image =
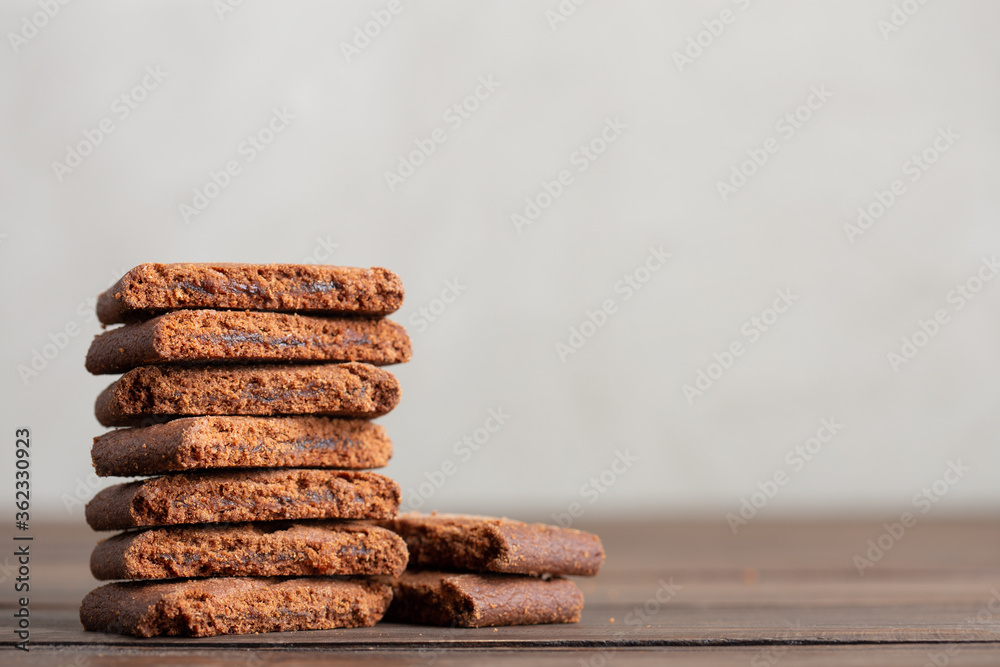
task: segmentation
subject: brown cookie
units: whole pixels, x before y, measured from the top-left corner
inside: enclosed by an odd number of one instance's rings
[[[97,299],[97,316],[102,323],[110,324],[139,319],[161,312],[180,309],[230,309],[382,316],[394,312],[402,305],[404,292],[400,278],[388,269],[374,267],[370,269],[322,265],[213,263],[184,263],[172,264],[146,263],[131,269],[113,286]]]
[[[124,582],[107,584],[92,591],[84,598],[80,611],[80,618],[85,630],[149,637],[160,635],[205,636],[372,626],[381,619],[391,599],[391,589],[388,585],[366,580],[311,578],[295,578],[287,579],[214,578],[164,582]]]
[[[382,426],[367,420],[314,417],[284,417],[276,418],[208,416],[176,419],[167,423],[140,428],[117,429],[95,438],[92,453],[93,463],[98,476],[143,476],[198,469],[279,467],[363,469],[384,467],[392,456],[392,444]]]
[[[394,517],[399,505],[399,487],[393,480],[373,472],[300,469],[272,469],[274,470],[208,471],[180,473],[112,486],[101,491],[86,505],[85,512],[88,523],[94,530],[123,530],[138,527],[202,523],[313,519],[380,519]]]
[[[95,405],[96,418],[105,426],[129,426],[150,418],[201,415],[281,415],[314,414],[328,416],[372,418],[386,413],[395,408],[400,396],[399,381],[388,371],[368,364],[352,363],[291,366],[274,365],[210,367],[145,366],[129,371],[101,393]]]
[[[592,576],[597,574],[605,556],[599,536],[586,532],[542,524],[529,524],[504,518],[438,514],[424,515],[413,513],[380,523],[399,534],[406,540],[410,554],[410,567],[419,568],[468,570],[472,571],[525,574],[555,574]]]
[[[386,319],[328,318],[269,312],[201,310],[171,311],[147,321],[116,328],[99,335],[92,341],[86,360],[86,369],[94,374],[122,373],[138,366],[165,363],[343,362],[353,361],[384,365],[406,362],[411,358],[411,343],[404,327]]]
[[[543,579],[529,576],[490,574],[459,574],[428,571],[405,571],[393,584],[393,599],[385,620],[427,625],[459,627],[479,627],[578,622],[584,605],[584,594],[572,581],[560,578]]]
[[[94,577],[100,580],[121,579],[156,579],[232,576],[398,575],[406,568],[407,554],[404,540],[390,531],[370,524],[333,522],[287,523],[279,522],[174,527],[126,532],[100,542],[92,552],[90,564]]]

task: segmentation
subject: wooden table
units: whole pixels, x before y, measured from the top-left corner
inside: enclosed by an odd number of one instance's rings
[[[735,535],[722,520],[694,522],[656,521],[580,525],[601,535],[609,557],[599,578],[579,580],[588,600],[581,624],[466,630],[383,624],[373,628],[191,639],[155,638],[144,640],[82,631],[77,615],[79,601],[96,583],[88,572],[89,553],[98,536],[79,524],[36,527],[31,549],[31,652],[13,649],[13,557],[0,555],[2,602],[0,664],[96,666],[318,664],[345,660],[371,665],[552,664],[579,666],[684,664],[765,667],[776,665],[1000,665],[1000,520],[932,521],[926,518],[897,538],[881,537],[888,550],[860,575],[854,556],[868,557],[869,539],[877,542],[886,530],[882,521],[752,521]]]

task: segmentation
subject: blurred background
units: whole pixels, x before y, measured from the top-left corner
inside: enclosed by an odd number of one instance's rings
[[[739,517],[987,513],[999,510],[1000,230],[1000,123],[999,4],[981,0],[925,4],[910,0],[652,2],[511,1],[478,3],[389,0],[350,2],[8,0],[0,8],[5,45],[0,48],[0,248],[3,448],[4,488],[12,489],[14,429],[31,428],[35,512],[82,521],[83,504],[106,483],[91,474],[89,444],[104,430],[93,417],[94,398],[114,377],[89,377],[82,362],[95,333],[94,298],[134,264],[155,261],[314,262],[391,268],[405,280],[407,302],[393,318],[407,326],[415,343],[413,362],[394,369],[404,387],[401,405],[382,420],[396,446],[389,473],[404,489],[404,508],[499,514],[564,523],[628,514],[717,517],[721,528]]]

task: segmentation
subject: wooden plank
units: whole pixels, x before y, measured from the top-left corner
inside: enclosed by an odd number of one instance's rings
[[[850,559],[864,548],[869,535],[877,536],[878,522],[754,522],[738,535],[713,522],[622,522],[589,526],[603,537],[609,556],[599,578],[578,580],[588,596],[588,605],[609,602],[641,602],[654,593],[660,579],[672,580],[685,586],[684,598],[719,603],[740,599],[764,604],[814,600],[818,604],[838,604],[849,599],[861,603],[986,602],[1000,579],[1000,521],[971,521],[918,524],[878,562],[861,577]],[[89,575],[89,554],[100,536],[79,523],[41,525],[32,544],[32,602],[39,608],[77,606],[88,591],[100,584]],[[11,591],[0,596],[0,608],[10,608],[13,603]],[[0,567],[11,567],[9,554]]]
[[[97,667],[143,667],[147,665],[188,667],[193,664],[205,667],[262,667],[266,665],[324,665],[341,663],[362,664],[372,667],[461,667],[471,664],[487,667],[506,667],[543,664],[557,667],[604,666],[657,667],[661,665],[681,665],[693,667],[746,667],[750,665],[792,667],[918,667],[937,663],[951,667],[996,667],[1000,644],[950,646],[937,644],[917,644],[906,646],[803,646],[671,647],[656,649],[599,649],[483,651],[454,648],[438,650],[403,650],[395,651],[346,649],[333,651],[260,649],[256,650],[171,650],[167,649],[125,650],[108,653],[88,648],[34,650],[27,654],[0,650],[2,664],[29,667],[55,665]]]
[[[162,637],[142,639],[82,631],[76,610],[42,610],[35,612],[32,639],[36,646],[88,645],[110,647],[240,647],[284,645],[297,648],[404,646],[423,649],[446,645],[474,648],[626,646],[719,645],[758,643],[835,643],[986,642],[1000,640],[1000,625],[968,622],[980,609],[974,605],[874,607],[764,608],[760,609],[674,606],[668,604],[644,616],[631,616],[635,608],[620,606],[587,608],[580,624],[470,629],[435,628],[384,623],[372,628],[214,637],[195,639]],[[11,645],[11,626],[9,620],[0,625],[0,645]]]
[[[666,572],[636,573],[630,577],[574,578],[585,594],[587,607],[641,605],[658,595],[662,598],[671,590],[678,590],[671,600],[673,606],[703,606],[756,608],[767,607],[825,606],[936,605],[962,604],[983,607],[995,598],[1000,600],[1000,573],[969,573],[922,577],[912,576],[892,579],[832,578],[796,580],[772,577],[769,573],[756,574],[750,579],[743,579],[735,574],[729,577],[705,577],[696,572]],[[86,568],[77,565],[57,571],[41,568],[33,571],[32,607],[36,609],[76,609],[85,595],[103,582],[94,581]],[[13,609],[13,596],[5,596],[0,609]]]
[[[371,658],[378,664],[444,663],[473,660],[480,664],[510,664],[529,655],[598,664],[610,657],[601,651],[615,650],[614,664],[651,664],[673,656],[687,664],[745,664],[765,650],[779,649],[781,664],[925,664],[934,646],[961,645],[961,652],[948,658],[948,665],[982,664],[983,646],[995,657],[1000,631],[1000,525],[994,520],[919,523],[905,534],[876,565],[860,577],[850,558],[881,530],[878,521],[830,522],[755,522],[736,535],[717,522],[623,522],[588,526],[603,537],[610,557],[601,576],[578,580],[588,599],[581,624],[469,630],[381,624],[375,628],[193,639],[173,638],[137,639],[82,631],[76,614],[81,598],[98,583],[89,576],[89,553],[98,536],[80,524],[38,526],[32,546],[32,639],[35,656],[86,655],[91,664],[120,664],[119,657],[140,664],[173,664],[167,658],[189,664],[190,651],[204,652],[207,664],[232,664],[265,650],[269,661],[299,660],[309,661],[316,653]],[[11,615],[0,615],[0,652],[21,659],[25,655],[12,652]],[[14,603],[8,587],[0,605],[9,610]],[[867,654],[876,662],[852,660]]]

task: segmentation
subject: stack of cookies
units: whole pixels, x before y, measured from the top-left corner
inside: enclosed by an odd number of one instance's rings
[[[528,524],[507,519],[471,516],[407,514],[379,523],[405,538],[409,553],[407,571],[391,581],[394,595],[386,619],[400,622],[455,627],[475,627],[578,622],[583,608],[584,596],[576,584],[560,575],[595,576],[605,557],[600,539],[595,535],[577,530],[541,524]]]
[[[400,278],[386,269],[268,264],[144,264],[133,269],[98,299],[97,312],[102,324],[123,324],[96,337],[86,358],[92,374],[124,374],[97,398],[96,415],[102,425],[120,428],[95,439],[92,456],[98,475],[146,478],[103,489],[86,507],[87,522],[96,530],[125,531],[97,545],[90,566],[97,579],[129,581],[107,584],[91,592],[82,603],[81,619],[86,629],[138,635],[208,635],[373,625],[382,617],[392,598],[391,586],[373,576],[398,576],[408,563],[405,541],[385,527],[356,520],[385,520],[396,516],[400,493],[395,481],[366,470],[387,465],[393,448],[382,427],[369,421],[394,409],[400,396],[398,381],[381,367],[410,359],[410,341],[402,326],[383,318],[400,307],[404,296]]]

